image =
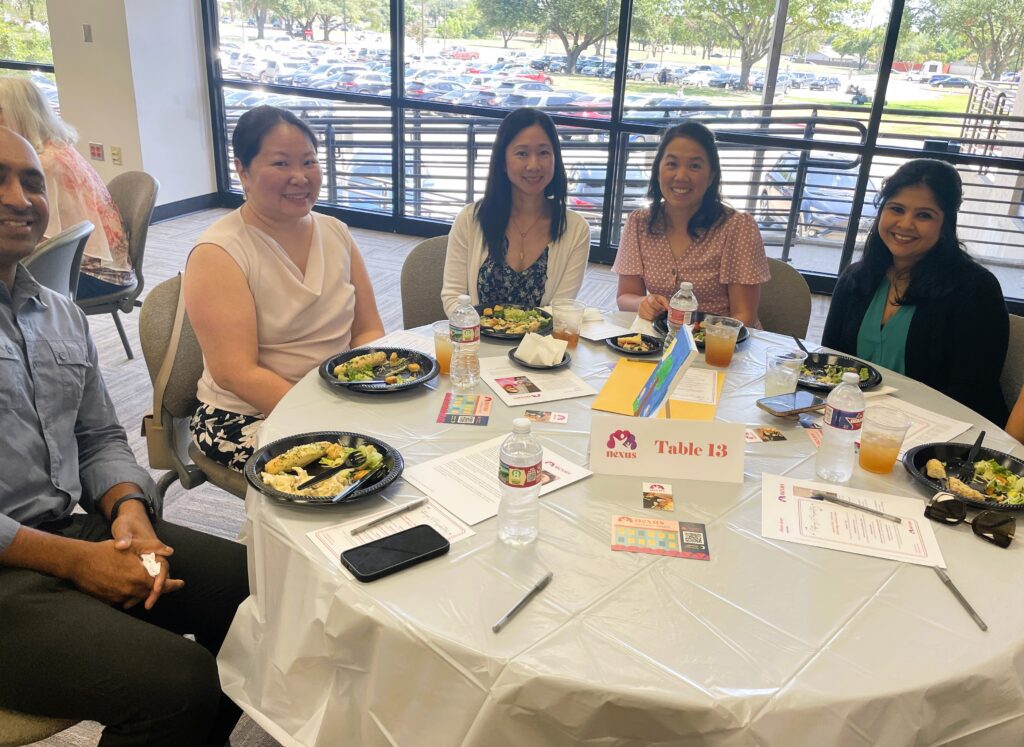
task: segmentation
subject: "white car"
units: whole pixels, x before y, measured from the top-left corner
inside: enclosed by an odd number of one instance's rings
[[[683,79],[683,84],[688,85],[695,85],[699,87],[707,86],[709,81],[720,73],[716,71],[710,70],[699,70],[686,75]]]

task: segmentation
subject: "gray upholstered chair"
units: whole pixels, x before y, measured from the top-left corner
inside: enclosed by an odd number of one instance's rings
[[[447,235],[427,239],[416,245],[407,257],[402,267],[400,281],[404,328],[409,329],[447,318],[441,300],[441,292],[448,239]]]
[[[21,262],[40,284],[74,300],[77,291],[81,261],[85,246],[94,229],[94,225],[90,221],[86,220],[78,223],[39,244],[31,254]]]
[[[767,258],[772,279],[761,286],[761,291],[758,315],[764,330],[803,339],[807,333],[812,306],[810,289],[806,281],[797,270],[785,262],[772,258]]]
[[[28,715],[18,712],[0,708],[0,747],[19,747],[43,740],[75,725],[78,721]]]
[[[246,482],[242,474],[211,460],[200,452],[191,441],[187,422],[199,404],[196,398],[197,384],[203,372],[202,354],[198,341],[186,314],[168,383],[164,393],[159,417],[164,427],[164,437],[172,455],[173,469],[160,478],[157,484],[161,497],[175,480],[179,480],[185,489],[191,489],[207,481],[240,498],[245,498]],[[139,321],[139,336],[151,381],[156,379],[170,342],[179,296],[181,277],[177,276],[159,284],[150,291],[141,309]]]
[[[116,176],[107,186],[121,216],[127,233],[130,259],[135,277],[135,282],[112,293],[81,300],[79,305],[87,315],[111,313],[128,359],[133,358],[133,353],[118,312],[128,313],[141,304],[138,299],[144,287],[143,262],[147,235],[159,187],[157,180],[145,172],[133,171]]]
[[[1010,331],[1008,348],[1000,380],[1003,395],[1009,409],[1012,410],[1024,385],[1024,317],[1009,314]],[[1004,426],[1000,422],[996,425]]]

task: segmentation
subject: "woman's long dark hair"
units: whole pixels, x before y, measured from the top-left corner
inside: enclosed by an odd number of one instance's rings
[[[650,234],[663,234],[666,228],[664,200],[659,181],[659,171],[668,145],[677,138],[688,138],[700,145],[705,152],[712,172],[712,179],[704,195],[700,206],[687,225],[687,232],[691,238],[698,240],[723,220],[732,211],[722,202],[721,191],[721,166],[714,135],[705,125],[691,121],[672,127],[664,133],[653,163],[647,196],[651,201],[647,225],[647,229]]]
[[[532,108],[521,108],[511,112],[500,124],[492,150],[484,195],[477,206],[475,214],[483,232],[491,260],[498,263],[505,263],[505,236],[511,213],[512,199],[512,187],[506,172],[505,160],[507,148],[521,131],[533,125],[540,125],[551,142],[555,161],[553,178],[545,189],[545,195],[550,203],[551,211],[550,237],[553,242],[561,237],[566,227],[567,180],[558,137],[554,124],[547,114]]]
[[[892,254],[879,233],[879,222],[887,202],[905,188],[923,185],[929,189],[943,214],[943,222],[937,244],[914,264],[910,271],[910,280],[904,293],[895,300],[898,305],[911,304],[938,298],[952,291],[955,285],[949,282],[950,275],[973,261],[957,237],[957,216],[963,197],[961,178],[955,168],[948,163],[932,159],[915,159],[905,163],[885,181],[875,200],[878,211],[866,241],[862,260],[850,270],[852,278],[863,291],[872,291],[877,288],[893,263]]]

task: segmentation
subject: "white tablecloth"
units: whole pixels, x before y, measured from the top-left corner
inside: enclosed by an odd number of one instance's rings
[[[760,536],[761,472],[813,478],[813,445],[798,425],[781,425],[788,441],[747,445],[743,485],[675,481],[675,518],[707,523],[710,562],[610,552],[610,516],[641,513],[639,479],[596,475],[542,499],[540,540],[525,550],[511,550],[496,541],[494,519],[475,526],[476,536],[454,545],[449,555],[368,585],[350,581],[333,569],[306,536],[307,531],[380,510],[382,499],[326,511],[284,507],[250,490],[246,503],[252,597],[241,607],[219,658],[224,689],[248,714],[284,745],[478,745],[482,747],[553,745],[1024,745],[1024,542],[1002,550],[975,538],[968,527],[934,527],[951,576],[990,627],[982,633],[929,568],[765,539]],[[263,427],[262,442],[305,431],[336,429],[372,434],[400,450],[409,466],[509,431],[522,408],[505,408],[498,400],[487,428],[435,423],[447,383],[394,395],[338,395],[326,389],[313,371],[285,397]],[[753,425],[781,424],[753,405],[763,392],[763,350],[778,337],[755,332],[729,367],[718,418]],[[542,444],[583,465],[587,462],[591,397],[545,404],[543,408],[570,413],[569,425],[534,425]],[[987,428],[989,447],[1010,451],[1016,442],[973,412],[920,384],[887,372],[899,398]],[[571,368],[599,389],[617,356],[603,345],[581,341]],[[851,486],[926,498],[899,464],[890,477],[856,471]],[[490,627],[549,568],[553,583],[498,636]],[[401,480],[387,494],[408,500],[421,494]],[[509,345],[484,342],[481,353],[504,355]]]

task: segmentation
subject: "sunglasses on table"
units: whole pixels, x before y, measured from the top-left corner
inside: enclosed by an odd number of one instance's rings
[[[951,493],[938,492],[925,507],[924,514],[929,519],[949,525],[958,525],[965,522],[971,525],[973,532],[981,538],[1004,549],[1009,546],[1015,535],[1016,522],[1013,516],[1006,513],[992,510],[983,510],[971,520],[967,519],[967,504]]]

